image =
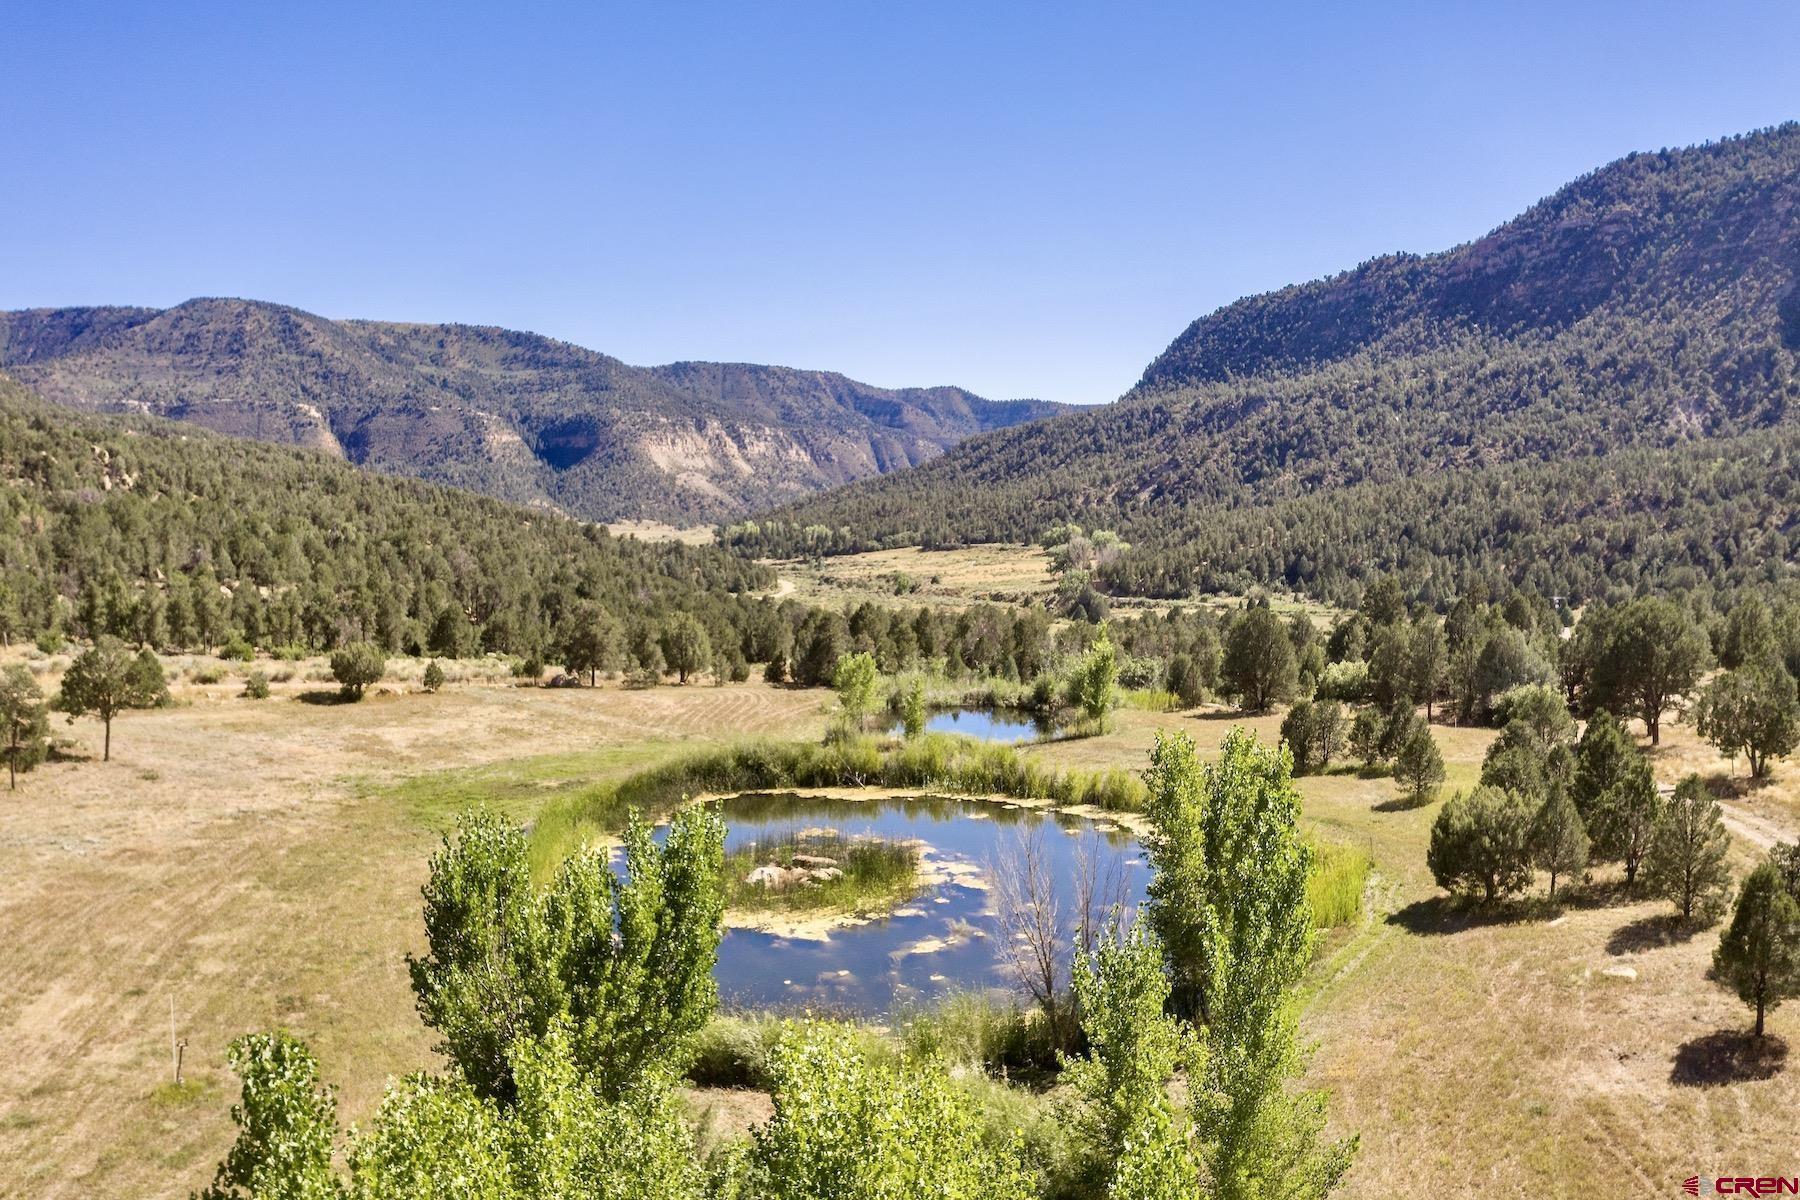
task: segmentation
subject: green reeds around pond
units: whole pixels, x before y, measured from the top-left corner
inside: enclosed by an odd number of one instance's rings
[[[608,784],[600,784],[558,797],[542,811],[532,833],[534,867],[547,874],[578,844],[618,834],[632,808],[658,819],[674,810],[685,798],[752,791],[833,788],[921,789],[956,796],[999,796],[1120,811],[1139,811],[1145,800],[1145,788],[1137,774],[1118,768],[1101,771],[1064,770],[1051,767],[1011,746],[951,735],[929,734],[910,742],[892,743],[869,737],[852,737],[827,744],[761,741],[685,755]]]

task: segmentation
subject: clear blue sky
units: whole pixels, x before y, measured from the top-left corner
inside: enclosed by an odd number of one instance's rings
[[[1792,3],[1048,4],[797,2],[601,5],[86,4],[72,0],[14,0],[0,29],[0,308],[99,303],[171,304],[198,294],[279,300],[328,315],[495,324],[549,333],[641,363],[722,358],[836,369],[881,385],[957,383],[987,394],[1092,401],[1114,398],[1189,320],[1241,295],[1336,271],[1382,251],[1440,249],[1480,234],[1572,177],[1629,151],[1690,143],[1800,116],[1800,6]]]

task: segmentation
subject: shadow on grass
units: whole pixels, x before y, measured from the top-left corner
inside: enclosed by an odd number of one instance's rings
[[[361,698],[349,695],[340,690],[329,690],[317,689],[298,693],[296,699],[300,702],[313,705],[334,705],[354,703]]]
[[[1436,793],[1426,796],[1400,795],[1372,806],[1372,811],[1383,813],[1406,812],[1430,806],[1438,798]]]
[[[1457,897],[1441,895],[1412,903],[1389,915],[1387,921],[1418,935],[1446,935],[1483,927],[1522,923],[1550,918],[1561,912],[1561,906],[1541,896],[1484,904]]]
[[[1607,953],[1616,956],[1679,945],[1689,941],[1701,931],[1703,925],[1696,921],[1685,921],[1677,914],[1670,913],[1644,917],[1621,926],[1610,935],[1606,945]]]
[[[1763,790],[1773,782],[1771,777],[1754,778],[1747,775],[1730,775],[1715,773],[1704,777],[1703,783],[1715,798],[1735,800],[1748,798]]]
[[[1781,1037],[1767,1036],[1760,1039],[1740,1030],[1721,1030],[1683,1043],[1676,1051],[1670,1075],[1670,1083],[1686,1087],[1706,1087],[1769,1079],[1784,1070],[1788,1053],[1788,1044]]]

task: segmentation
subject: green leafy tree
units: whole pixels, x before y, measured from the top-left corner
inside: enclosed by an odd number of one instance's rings
[[[1194,659],[1186,653],[1178,653],[1169,659],[1165,680],[1168,690],[1176,696],[1182,708],[1186,709],[1198,706],[1205,699],[1206,689],[1202,674]]]
[[[1103,731],[1117,702],[1119,669],[1118,655],[1107,626],[1102,623],[1094,640],[1072,671],[1068,683],[1069,701],[1081,714],[1083,722],[1091,728]]]
[[[1442,695],[1448,668],[1448,650],[1443,624],[1437,617],[1427,614],[1415,624],[1408,645],[1408,682],[1410,694],[1425,705],[1427,723],[1433,719],[1433,703]]]
[[[1450,891],[1480,892],[1484,903],[1525,890],[1531,881],[1531,837],[1534,813],[1531,804],[1523,797],[1489,786],[1476,787],[1472,792],[1455,794],[1440,811],[1432,826],[1426,862],[1439,886]]]
[[[1729,670],[1735,671],[1747,667],[1761,666],[1780,661],[1779,644],[1770,607],[1760,596],[1751,596],[1737,603],[1728,614],[1719,650],[1720,663]]]
[[[1800,906],[1784,887],[1779,870],[1766,861],[1751,872],[1741,887],[1732,920],[1714,954],[1714,977],[1755,1009],[1754,1037],[1764,1037],[1766,1012],[1800,993]]]
[[[1530,798],[1543,797],[1547,791],[1548,756],[1537,736],[1521,721],[1513,720],[1503,728],[1500,736],[1490,744],[1484,756],[1479,782],[1513,791]]]
[[[1206,1159],[1188,1108],[1173,1101],[1169,1085],[1179,1066],[1193,1079],[1202,1077],[1202,1051],[1193,1031],[1166,1014],[1170,991],[1161,945],[1140,928],[1129,935],[1102,937],[1092,954],[1079,953],[1073,975],[1073,986],[1091,1056],[1070,1062],[1069,1079],[1097,1113],[1095,1138],[1100,1160],[1094,1185],[1110,1200],[1182,1200],[1205,1194]]]
[[[1575,766],[1572,784],[1572,796],[1587,828],[1592,831],[1596,826],[1603,797],[1623,780],[1633,763],[1643,756],[1621,724],[1608,711],[1600,710],[1590,719],[1575,749]]]
[[[137,707],[165,707],[171,702],[166,677],[160,660],[147,645],[141,649],[133,660],[131,670],[131,686],[139,700]]]
[[[1386,721],[1376,709],[1366,707],[1358,710],[1352,722],[1349,737],[1349,747],[1353,755],[1362,760],[1366,767],[1372,767],[1385,759],[1382,746]]]
[[[1627,888],[1635,884],[1639,868],[1650,848],[1652,835],[1664,807],[1648,761],[1640,753],[1626,767],[1622,778],[1601,796],[1591,826],[1596,856],[1624,863]]]
[[[577,610],[569,624],[567,634],[562,643],[561,652],[565,667],[573,674],[588,674],[590,687],[596,683],[598,673],[616,666],[623,632],[617,620],[605,609],[597,605],[587,605]]]
[[[723,824],[711,808],[688,808],[677,814],[660,849],[634,814],[625,837],[626,879],[617,879],[599,852],[577,854],[565,863],[545,894],[534,889],[524,832],[492,815],[476,814],[434,856],[424,894],[427,955],[408,959],[421,1017],[442,1036],[441,1048],[477,1093],[510,1105],[516,1094],[510,1055],[523,1038],[546,1036],[553,1022],[566,1016],[576,1062],[611,1095],[652,1071],[680,1071],[691,1043],[717,1004],[712,975],[722,910]]]
[[[1680,782],[1655,823],[1643,868],[1649,890],[1674,902],[1684,921],[1699,918],[1708,924],[1717,919],[1727,900],[1731,875],[1725,862],[1731,845],[1718,804],[1697,776],[1691,775]]]
[[[1738,669],[1718,676],[1700,693],[1696,703],[1696,730],[1730,759],[1743,752],[1754,778],[1767,777],[1771,760],[1787,756],[1800,744],[1800,699],[1796,695],[1795,680],[1778,664]]]
[[[422,681],[423,689],[428,693],[434,694],[445,685],[445,674],[440,664],[435,658],[428,662],[423,674]]]
[[[902,725],[904,738],[909,741],[914,740],[924,733],[927,722],[927,708],[925,698],[925,689],[922,681],[913,680],[902,697]]]
[[[1409,802],[1416,804],[1426,803],[1435,798],[1445,778],[1445,770],[1442,756],[1428,727],[1419,721],[1399,747],[1395,757],[1395,780]]]
[[[48,708],[41,690],[27,668],[20,664],[12,664],[0,675],[0,723],[4,728],[4,746],[9,772],[10,787],[16,789],[17,774],[31,770],[45,759],[48,749]]]
[[[1553,900],[1559,877],[1574,877],[1587,870],[1590,854],[1590,840],[1579,813],[1565,788],[1558,786],[1551,789],[1535,814],[1529,834],[1529,851],[1531,865],[1549,874],[1549,895]]]
[[[692,613],[676,612],[665,624],[659,639],[663,657],[669,668],[676,672],[680,683],[684,685],[690,676],[705,670],[712,657],[712,645],[706,629]]]
[[[1318,1196],[1335,1187],[1348,1167],[1354,1142],[1323,1143],[1324,1097],[1288,1088],[1303,1064],[1295,1023],[1293,990],[1310,960],[1314,930],[1306,892],[1313,854],[1298,832],[1299,797],[1291,779],[1291,756],[1239,728],[1227,735],[1216,764],[1201,765],[1191,738],[1159,735],[1145,779],[1148,790],[1146,852],[1153,869],[1144,916],[1165,951],[1174,1012],[1199,1027],[1206,1053],[1194,1104],[1196,1127],[1209,1150],[1208,1172],[1213,1196],[1237,1200],[1266,1196]]]
[[[841,656],[833,670],[832,684],[838,695],[841,708],[847,720],[859,730],[865,727],[869,714],[873,711],[880,678],[879,669],[872,655],[866,651]]]
[[[1713,659],[1706,635],[1685,609],[1666,599],[1653,597],[1633,601],[1610,613],[1606,636],[1593,665],[1592,685],[1595,703],[1632,714],[1644,720],[1652,745],[1660,744],[1660,718],[1677,698],[1691,690]]]
[[[813,1023],[787,1029],[769,1058],[774,1116],[755,1130],[735,1195],[762,1200],[893,1200],[924,1195],[949,1200],[1027,1200],[1033,1193],[1015,1146],[991,1146],[983,1136],[983,1122],[968,1093],[955,1085],[940,1062],[888,1062],[871,1057],[850,1030]]]
[[[771,685],[781,685],[788,682],[788,664],[786,655],[777,650],[770,658],[764,667],[763,676],[764,681]]]
[[[1292,707],[1282,723],[1280,735],[1293,757],[1295,775],[1306,775],[1324,771],[1344,747],[1348,723],[1344,717],[1342,705],[1336,701],[1299,701]]]
[[[1535,736],[1542,751],[1546,754],[1556,746],[1574,741],[1576,727],[1565,700],[1556,689],[1544,684],[1528,684],[1503,694],[1496,703],[1496,716],[1503,726],[1517,722]]]
[[[102,636],[89,648],[77,656],[66,671],[55,707],[67,715],[71,723],[78,717],[92,713],[104,723],[103,761],[110,760],[110,736],[113,719],[124,710],[149,707],[156,703],[159,693],[150,691],[145,673],[123,643],[110,636]],[[160,666],[156,680],[161,683]]]
[[[1293,698],[1298,688],[1298,663],[1293,644],[1279,617],[1268,606],[1258,605],[1246,609],[1232,623],[1226,635],[1221,672],[1224,687],[1247,711],[1262,712]]]
[[[333,1172],[332,1157],[337,1133],[335,1095],[320,1083],[317,1063],[303,1044],[284,1033],[245,1035],[232,1043],[226,1060],[242,1080],[241,1100],[231,1110],[238,1137],[218,1169],[214,1183],[200,1194],[200,1200],[338,1200],[344,1193]]]
[[[362,699],[368,687],[381,680],[386,672],[386,657],[380,648],[369,642],[355,642],[334,651],[330,659],[330,669],[344,696],[354,701]]]

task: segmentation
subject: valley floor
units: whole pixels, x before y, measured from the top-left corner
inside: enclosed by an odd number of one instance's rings
[[[388,1075],[432,1064],[431,1037],[414,1015],[403,955],[420,947],[418,890],[437,831],[459,805],[487,798],[524,820],[556,789],[638,766],[689,745],[748,735],[818,737],[828,694],[744,684],[630,691],[519,689],[496,682],[454,684],[440,694],[376,694],[360,705],[306,705],[286,686],[265,703],[237,699],[234,684],[177,687],[177,707],[119,719],[112,763],[98,762],[98,723],[63,726],[96,754],[94,761],[45,765],[0,802],[0,1194],[9,1197],[179,1197],[205,1184],[229,1141],[234,1082],[222,1063],[225,1043],[242,1031],[282,1025],[310,1041],[349,1121],[369,1115]],[[1331,1091],[1334,1124],[1363,1138],[1346,1196],[1369,1198],[1675,1194],[1687,1175],[1792,1173],[1800,1115],[1799,1062],[1770,1080],[1735,1079],[1720,1054],[1749,1022],[1743,1006],[1704,978],[1718,929],[1667,943],[1661,903],[1620,899],[1603,883],[1567,909],[1483,923],[1440,900],[1423,863],[1434,806],[1398,811],[1391,781],[1346,772],[1302,781],[1308,821],[1371,850],[1377,870],[1367,921],[1335,938],[1309,982],[1305,1032],[1318,1044],[1310,1076]],[[1066,765],[1141,767],[1157,728],[1179,728],[1216,747],[1235,717],[1125,711],[1108,737],[1048,744],[1032,752]],[[1728,800],[1741,871],[1755,845],[1800,829],[1800,767],[1783,763],[1772,786]],[[1678,725],[1655,760],[1659,777],[1725,773],[1725,766]],[[1454,788],[1472,783],[1490,732],[1436,727]],[[171,1002],[191,1088],[169,1087]],[[1774,1013],[1770,1030],[1800,1044],[1800,1009]],[[1246,722],[1272,739],[1278,717]]]

